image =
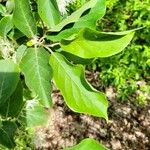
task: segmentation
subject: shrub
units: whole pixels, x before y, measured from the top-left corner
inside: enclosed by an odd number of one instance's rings
[[[105,95],[92,87],[86,80],[84,76],[84,68],[83,63],[88,62],[98,57],[106,57],[111,56],[120,52],[128,45],[134,35],[133,31],[114,33],[107,33],[96,30],[96,26],[97,20],[102,18],[105,13],[105,0],[90,0],[70,15],[64,13],[60,13],[58,4],[56,0],[51,1],[47,0],[43,3],[43,0],[32,1],[26,0],[10,0],[0,5],[1,10],[0,31],[1,41],[0,50],[1,54],[0,65],[0,113],[1,117],[0,140],[0,144],[8,148],[13,148],[16,146],[14,139],[18,129],[23,130],[37,126],[42,125],[47,122],[48,116],[47,110],[52,108],[52,100],[51,96],[52,90],[52,80],[61,92],[68,107],[74,111],[79,113],[83,113],[108,119],[107,113],[108,103]],[[84,148],[83,144],[90,144],[89,146],[93,147],[93,143],[97,149],[106,149],[92,140],[87,139],[73,149]]]

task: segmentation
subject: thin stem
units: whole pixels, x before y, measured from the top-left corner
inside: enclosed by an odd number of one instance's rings
[[[41,43],[43,43],[45,36],[44,34],[44,36],[40,38],[38,42]]]
[[[60,45],[60,43],[54,43],[50,45],[48,46],[50,47],[54,47]]]
[[[52,47],[50,48],[57,46],[61,44],[59,43],[55,43],[51,44],[46,44],[47,47]]]
[[[54,53],[51,48],[50,49],[47,45],[43,45],[43,47],[45,47],[52,55]]]

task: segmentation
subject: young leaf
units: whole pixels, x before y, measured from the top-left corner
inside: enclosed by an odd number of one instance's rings
[[[82,140],[79,144],[69,148],[63,149],[66,150],[106,150],[108,149],[104,147],[104,146],[93,139],[91,139],[87,138],[87,139]]]
[[[91,87],[85,79],[84,75],[84,71],[83,66],[79,65],[75,66],[68,62],[61,54],[55,53],[50,57],[50,63],[52,67],[53,71],[54,80],[57,86],[60,90],[62,94],[64,97],[65,101],[70,108],[71,109],[76,112],[88,114],[95,116],[102,117],[106,119],[107,119],[107,111],[108,103],[106,98],[104,94],[95,90],[95,89]]]
[[[14,0],[7,0],[6,5],[7,12],[10,14],[14,9]]]
[[[44,50],[46,49],[40,48],[28,48],[25,55],[22,59],[21,63],[20,64],[21,70],[25,77],[25,81],[30,90],[34,92],[37,96],[37,97],[40,101],[45,107],[49,107],[52,105],[51,96],[50,97],[51,91],[51,81],[52,73],[51,69],[49,65],[49,53]]]
[[[20,45],[16,51],[16,61],[18,64],[22,61],[21,60],[23,57],[27,48],[28,47],[24,45]]]
[[[15,144],[14,140],[15,132],[17,128],[16,124],[13,122],[8,121],[4,121],[3,123],[2,121],[2,127],[0,129],[0,144],[1,144],[6,147],[10,149],[14,148],[16,144]]]
[[[34,127],[44,125],[47,123],[48,119],[48,113],[45,108],[44,108],[40,105],[35,102],[35,100],[29,100],[31,101],[27,101],[27,105],[28,107],[26,109],[26,122],[28,127]]]
[[[6,37],[7,33],[13,28],[12,16],[10,15],[8,16],[3,17],[0,21],[0,36],[2,37]]]
[[[30,38],[35,36],[36,32],[36,24],[31,11],[29,0],[15,0],[15,8],[13,14],[13,20],[16,27],[23,33],[28,37]]]
[[[0,60],[0,105],[6,102],[6,101],[12,94],[15,90],[19,80],[19,70],[17,65],[12,62],[14,61],[8,60]]]
[[[0,114],[6,117],[17,117],[20,112],[22,108],[24,103],[23,100],[23,88],[21,82],[22,81],[18,82],[18,83],[17,87],[15,91],[11,96],[4,104],[0,106]]]
[[[55,27],[55,25],[59,23],[61,18],[61,15],[60,15],[56,1],[57,0],[46,0],[42,1],[44,0],[39,0],[37,1],[38,7],[38,12],[41,18],[46,24],[49,28],[51,28]]]
[[[125,34],[119,33],[107,33],[95,31],[87,28],[82,30],[81,30],[74,40],[62,40],[61,42],[61,46],[64,51],[68,52],[83,58],[89,58],[102,57],[106,57],[114,55],[120,52],[129,44],[133,37],[134,33],[133,31],[129,32],[122,32]]]
[[[86,3],[80,8],[69,16],[63,20],[62,21],[62,22],[58,24],[58,25],[51,29],[49,30],[52,31],[57,32],[61,30],[62,28],[68,24],[76,22],[75,23],[74,28],[80,28],[84,27],[95,28],[96,26],[96,21],[102,17],[104,15],[105,11],[105,1],[103,0],[91,0]],[[82,14],[86,11],[88,10],[91,9],[89,13],[87,14],[89,15],[82,16]]]

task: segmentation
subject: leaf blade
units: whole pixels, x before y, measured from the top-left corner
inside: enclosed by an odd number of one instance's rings
[[[21,82],[22,81],[19,81],[17,86],[14,92],[6,102],[2,105],[0,105],[0,114],[6,117],[17,117],[19,113],[20,113],[24,103],[23,100],[23,88]]]
[[[10,15],[8,16],[3,17],[0,21],[0,36],[2,37],[6,37],[7,33],[13,28],[12,16]]]
[[[16,124],[13,122],[7,121],[3,121],[2,123],[2,127],[0,129],[0,144],[1,144],[7,147],[8,148],[14,148],[16,145],[14,141],[15,132],[17,128]]]
[[[89,150],[87,149],[94,150],[107,150],[104,146],[93,139],[88,138],[83,140],[80,142],[80,143],[72,147],[64,149],[65,150]]]
[[[76,23],[75,24],[73,28],[77,28],[88,27],[95,28],[96,26],[96,21],[102,17],[104,15],[105,11],[105,1],[103,0],[91,0],[87,2],[83,5],[83,6],[66,18],[56,26],[55,27],[55,28],[50,29],[50,31],[57,32],[61,30],[62,28],[68,24],[72,23]],[[86,15],[82,17],[82,14],[86,11],[88,10],[91,9],[88,15]],[[85,22],[86,20],[86,24]]]
[[[43,0],[39,0],[37,1],[38,7],[38,12],[41,18],[46,24],[49,28],[53,28],[54,26],[60,22],[61,16],[58,9],[57,4],[55,0],[49,1],[51,0],[45,0],[43,3]]]
[[[70,108],[71,109],[76,112],[80,113],[84,113],[100,117],[107,119],[107,111],[108,103],[104,94],[95,90],[95,89],[91,87],[85,79],[84,76],[84,70],[82,66],[75,66],[69,63],[61,54],[55,53],[50,58],[50,63],[52,67],[54,74],[53,73],[54,80],[57,86],[60,90],[62,94],[64,97],[65,101]]]
[[[0,60],[0,104],[2,104],[6,102],[6,101],[12,94],[15,90],[18,82],[19,80],[19,69],[17,65],[15,64],[10,60]]]
[[[21,60],[23,57],[27,48],[28,47],[24,45],[20,45],[17,49],[16,51],[16,55],[15,58],[17,63],[19,64],[21,61]]]
[[[25,120],[26,118],[27,127],[34,127],[44,125],[47,123],[48,119],[48,115],[49,115],[47,110],[40,105],[38,103],[36,100],[29,100],[28,102],[27,100],[26,112],[26,116]]]
[[[25,55],[22,59],[21,63],[20,64],[21,70],[25,77],[25,81],[30,90],[34,92],[38,97],[40,101],[45,107],[49,107],[52,105],[51,98],[50,94],[52,89],[51,88],[51,77],[52,77],[51,73],[51,69],[49,65],[49,53],[44,50],[46,49],[40,48],[28,48]]]
[[[91,9],[89,13],[87,13],[89,14],[82,17],[76,22],[75,21],[74,28],[83,28],[87,27],[91,29],[96,29],[96,24],[98,19],[99,20],[104,16],[106,9],[106,7],[105,0],[96,0],[95,3],[94,7],[92,8]]]
[[[35,36],[37,28],[36,30],[36,24],[32,14],[29,2],[29,0],[15,0],[15,8],[13,14],[13,21],[15,26],[23,33],[28,37],[30,38]]]
[[[116,54],[120,52],[129,44],[132,39],[134,35],[134,33],[133,31],[129,32],[122,32],[125,34],[119,33],[107,33],[95,31],[87,28],[81,30],[74,40],[70,41],[68,40],[62,40],[61,42],[61,46],[64,51],[68,52],[83,58],[87,58],[104,57],[108,57]]]

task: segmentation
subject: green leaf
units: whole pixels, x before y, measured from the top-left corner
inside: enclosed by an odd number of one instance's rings
[[[82,17],[76,22],[75,21],[74,28],[83,28],[87,27],[91,29],[96,29],[96,24],[98,19],[99,20],[104,16],[106,9],[106,7],[105,0],[94,0],[92,4],[92,6],[94,2],[95,4],[93,8],[92,8],[88,14]]]
[[[38,7],[38,12],[41,18],[46,24],[49,28],[51,28],[55,27],[55,25],[59,23],[61,18],[61,15],[60,15],[56,1],[57,0],[46,0],[42,1],[44,0],[39,0],[37,1]]]
[[[28,48],[25,55],[22,59],[21,63],[20,64],[21,70],[25,77],[25,81],[30,90],[35,93],[37,97],[40,101],[45,107],[49,107],[52,105],[51,96],[50,97],[51,91],[51,83],[52,73],[51,68],[49,64],[49,54],[45,49],[41,48]]]
[[[16,124],[13,122],[8,121],[4,121],[3,123],[2,121],[2,127],[0,129],[0,144],[1,144],[6,147],[10,149],[10,148],[14,148],[15,146],[14,140],[15,132],[17,128]]]
[[[79,65],[73,65],[66,60],[61,54],[55,53],[50,57],[50,63],[52,67],[53,71],[54,80],[57,86],[60,90],[62,94],[64,97],[65,101],[70,108],[71,109],[76,112],[88,114],[95,116],[102,117],[106,119],[107,119],[107,111],[108,103],[106,98],[104,94],[95,90],[95,89],[91,87],[85,79],[84,74],[84,70],[83,66]]]
[[[0,21],[0,36],[2,37],[6,37],[7,33],[13,28],[12,16],[10,15],[8,16],[3,17]]]
[[[83,58],[89,58],[102,57],[106,57],[114,55],[120,52],[129,44],[133,37],[134,33],[133,31],[129,32],[112,33],[108,33],[100,32],[89,29],[86,28],[86,29],[81,30],[76,38],[72,40],[62,40],[61,42],[61,46],[64,51],[68,52]]]
[[[11,31],[8,35],[8,36],[10,39],[15,41],[21,38],[23,39],[24,38],[24,34],[19,30],[15,28],[15,29]]]
[[[13,15],[13,20],[16,27],[23,33],[28,37],[30,38],[35,36],[36,32],[36,24],[31,11],[29,0],[15,0],[15,7]]]
[[[104,147],[104,146],[93,139],[91,139],[87,138],[87,139],[82,140],[79,144],[70,148],[63,149],[66,150],[106,150],[108,149]]]
[[[3,102],[4,104],[6,101],[12,94],[15,90],[19,80],[19,70],[17,65],[12,62],[14,61],[8,60],[0,60],[0,106]]]
[[[44,125],[47,123],[48,119],[48,113],[45,108],[44,108],[38,104],[35,100],[29,100],[31,101],[27,101],[26,116],[26,122],[28,127],[34,127]]]
[[[63,51],[60,52],[60,53],[65,56],[67,60],[74,63],[75,64],[79,64],[86,65],[92,63],[92,61],[95,59],[84,59],[70,53]]]
[[[80,8],[76,11],[66,18],[60,23],[56,26],[53,28],[49,30],[52,31],[57,32],[59,31],[68,24],[76,22],[75,23],[75,24],[73,28],[81,28],[85,27],[94,28],[95,30],[96,25],[96,21],[102,17],[104,15],[105,11],[105,1],[103,0],[91,0],[86,3]],[[89,10],[90,9],[89,13],[83,16],[82,16],[85,11]]]
[[[49,40],[53,41],[54,42],[61,41],[63,39],[69,39],[67,38],[71,39],[69,38],[73,39],[72,38],[74,39],[79,31],[79,29],[71,28],[72,29],[67,29],[60,32],[61,33],[56,34],[52,35],[54,34],[47,35],[46,39],[47,38]]]
[[[0,107],[0,114],[6,117],[17,117],[20,112],[22,108],[24,103],[23,100],[23,88],[21,82],[22,81],[20,81],[17,86],[16,90],[15,91],[7,101],[1,106]]]
[[[0,12],[3,16],[6,12],[6,7],[4,7],[1,3],[0,6]]]
[[[18,64],[22,61],[21,60],[23,57],[27,48],[28,47],[24,45],[20,45],[16,51],[16,61]]]
[[[81,29],[81,28],[85,28],[85,27],[89,28],[94,29],[96,28],[96,24],[97,20],[102,18],[105,13],[105,0],[94,0],[90,2],[88,2],[89,4],[90,5],[86,4],[85,4],[81,10],[79,12],[85,11],[83,10],[86,8],[87,8],[86,12],[90,7],[92,7],[89,13],[85,15],[80,18],[77,19],[73,27],[68,29],[66,29],[62,31],[55,35],[49,34],[47,37],[47,39],[57,42],[55,41],[61,41],[62,39],[66,39],[72,37],[72,36],[76,36]],[[59,24],[58,26],[62,24],[64,21],[64,23],[66,22],[67,23],[66,19],[67,20],[69,21],[69,18],[71,21],[70,17],[71,18],[73,19],[78,13],[78,11],[74,13]],[[56,28],[54,29],[57,29],[57,25]],[[91,4],[92,2],[92,6]],[[73,14],[73,18],[72,16]]]
[[[7,0],[6,5],[7,12],[10,14],[14,9],[14,0]]]

